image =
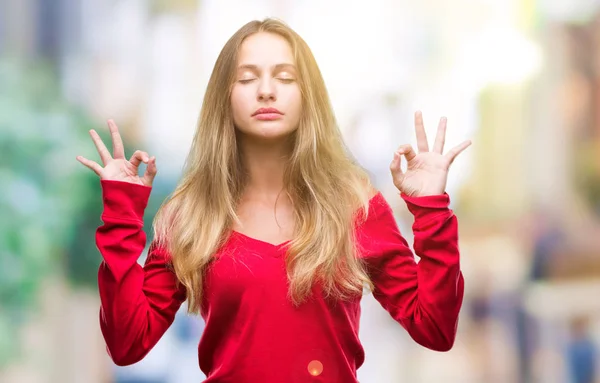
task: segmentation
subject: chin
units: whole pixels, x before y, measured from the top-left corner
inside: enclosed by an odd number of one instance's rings
[[[248,128],[239,130],[241,134],[250,138],[265,140],[277,140],[287,138],[296,130],[291,128],[285,124],[275,123],[261,123],[259,124],[254,124]]]

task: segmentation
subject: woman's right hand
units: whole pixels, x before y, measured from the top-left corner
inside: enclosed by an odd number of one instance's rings
[[[115,122],[109,119],[108,124],[113,144],[113,154],[112,156],[95,130],[90,130],[90,134],[102,161],[103,167],[97,163],[81,156],[77,156],[77,160],[93,171],[103,180],[109,180],[120,181],[147,186],[151,186],[157,171],[155,157],[151,157],[145,152],[137,150],[128,161],[125,157],[124,148],[122,140]],[[146,172],[141,178],[138,173],[139,166],[142,162],[147,164]]]

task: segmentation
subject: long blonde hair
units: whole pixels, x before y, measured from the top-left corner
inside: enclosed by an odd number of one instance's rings
[[[179,281],[187,288],[188,309],[189,313],[199,313],[202,303],[203,277],[214,255],[229,237],[233,223],[237,221],[236,208],[246,182],[236,140],[230,101],[230,91],[234,83],[239,48],[247,37],[258,32],[274,33],[284,37],[291,45],[298,71],[303,107],[300,123],[294,134],[294,144],[287,163],[284,181],[289,195],[293,202],[295,219],[295,237],[290,243],[286,258],[290,297],[293,304],[299,305],[309,297],[315,283],[320,283],[325,296],[340,299],[348,299],[362,294],[364,286],[373,287],[357,252],[354,237],[354,223],[368,211],[368,202],[372,191],[367,173],[353,160],[342,139],[321,73],[309,47],[299,35],[282,22],[274,19],[248,22],[228,40],[217,59],[207,87],[196,130],[181,180],[170,197],[165,200],[154,220],[155,238],[159,246],[164,246],[171,255],[173,268]]]

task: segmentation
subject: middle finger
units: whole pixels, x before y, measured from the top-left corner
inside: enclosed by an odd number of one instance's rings
[[[124,145],[117,126],[113,120],[108,120],[108,124],[113,144],[113,155],[115,159],[121,159],[125,158]]]
[[[420,111],[415,113],[415,126],[417,143],[417,147],[420,152],[427,152],[429,151],[427,138],[424,126],[422,114]]]
[[[92,129],[89,133],[96,147],[102,161],[105,166],[112,158],[109,151],[108,150],[104,144],[102,140],[96,131]]]

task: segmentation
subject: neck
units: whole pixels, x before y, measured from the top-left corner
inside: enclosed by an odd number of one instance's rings
[[[245,192],[247,196],[265,197],[267,198],[277,196],[285,188],[284,179],[285,166],[289,157],[290,149],[289,142],[285,141],[277,142],[257,142],[246,139],[241,139],[239,147],[244,167],[249,176]]]

